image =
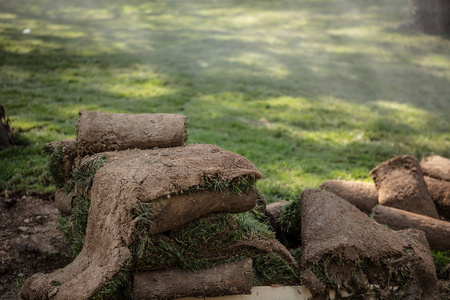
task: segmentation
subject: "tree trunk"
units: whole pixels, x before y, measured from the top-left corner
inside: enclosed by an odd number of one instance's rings
[[[413,0],[413,4],[415,8],[415,15],[416,21],[421,28],[422,28],[424,32],[435,34],[450,33],[450,1],[446,0]]]
[[[4,107],[0,105],[0,150],[2,150],[10,147],[14,144],[13,143],[11,136],[11,130],[9,124],[9,120],[5,118],[5,111]]]

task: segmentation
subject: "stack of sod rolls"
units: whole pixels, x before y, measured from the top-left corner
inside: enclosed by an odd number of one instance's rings
[[[172,299],[187,296],[214,296],[249,293],[252,286],[278,283],[293,284],[299,280],[297,262],[283,245],[277,241],[269,227],[258,220],[253,210],[262,199],[255,186],[256,181],[262,176],[250,161],[238,154],[226,151],[214,145],[185,144],[187,139],[187,117],[182,115],[158,114],[131,115],[81,111],[77,127],[77,141],[62,141],[49,145],[48,150],[51,154],[50,169],[58,189],[56,203],[62,214],[59,225],[76,258],[71,264],[50,274],[35,274],[26,281],[21,291],[22,299]]]

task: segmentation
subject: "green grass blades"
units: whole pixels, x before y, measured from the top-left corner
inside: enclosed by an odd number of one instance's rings
[[[104,285],[99,292],[94,295],[91,299],[94,300],[126,300],[131,299],[132,285],[132,275],[129,269],[131,265],[131,261],[128,261],[121,269],[120,271],[113,276],[113,278]]]
[[[232,243],[236,240],[237,224],[236,220],[232,216],[227,214],[214,215],[209,216],[192,221],[182,227],[178,230],[176,230],[175,239],[185,251],[194,253],[194,255],[198,255],[205,251],[211,251],[220,249]]]
[[[50,157],[48,164],[48,168],[52,178],[53,184],[58,188],[64,188],[64,187],[66,183],[66,179],[68,176],[67,172],[64,167],[64,155],[61,145],[56,145]]]
[[[94,156],[76,168],[72,173],[71,178],[68,182],[64,181],[65,185],[62,186],[66,193],[77,193],[72,205],[72,215],[68,216],[61,214],[58,220],[58,227],[63,234],[63,239],[71,248],[73,256],[76,256],[81,250],[84,244],[88,219],[88,216],[90,204],[90,191],[96,173],[106,162],[106,156],[100,154]],[[54,153],[52,156],[51,161],[59,162],[59,160],[54,157],[60,157]],[[61,177],[65,172],[63,167],[62,169],[63,173],[56,173],[57,178]],[[57,171],[61,171],[61,168],[54,167]],[[51,169],[52,164],[48,165]]]
[[[256,178],[252,175],[246,175],[239,177],[234,178],[228,181],[225,181],[218,175],[206,176],[203,179],[203,184],[189,188],[184,192],[208,191],[220,192],[231,191],[235,195],[237,195],[250,192],[256,185]]]
[[[432,249],[432,254],[436,270],[437,275],[443,274],[446,270],[446,269],[450,264],[450,251],[439,251]]]
[[[341,179],[370,181],[369,170],[396,155],[411,154],[419,158],[434,153],[450,158],[450,102],[448,98],[450,91],[450,39],[401,29],[400,24],[410,20],[408,2],[383,0],[291,1],[169,1],[96,1],[78,0],[68,3],[55,0],[14,0],[0,3],[0,102],[5,108],[13,128],[27,144],[0,152],[0,189],[47,193],[54,189],[45,170],[46,158],[39,152],[44,143],[74,137],[78,109],[126,113],[183,113],[190,118],[189,136],[191,143],[210,143],[243,155],[253,162],[265,177],[256,184],[269,202],[279,199],[295,199],[305,187],[315,188],[327,179]]]
[[[275,238],[275,235],[268,224],[268,223],[263,222],[256,218],[253,212],[246,212],[242,213],[233,215],[237,223],[237,231],[236,233],[237,239],[251,239],[255,238],[262,239],[271,239]]]
[[[63,236],[63,240],[68,244],[71,250],[73,257],[76,257],[81,250],[84,244],[87,226],[90,201],[82,197],[79,197],[74,200],[72,211],[73,211],[72,215],[68,216],[61,214],[58,219],[57,224],[58,229],[62,232]]]
[[[277,255],[273,253],[268,253],[252,257],[253,261],[253,285],[264,285],[271,284],[275,282],[280,283],[287,285],[298,284],[299,279],[298,270],[296,270],[291,266],[283,259]]]
[[[300,197],[299,197],[295,200],[293,200],[284,206],[280,214],[278,221],[280,225],[282,231],[287,233],[288,232],[293,228],[301,228],[301,216]]]

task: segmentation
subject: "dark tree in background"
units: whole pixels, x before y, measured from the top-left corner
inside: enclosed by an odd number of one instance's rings
[[[450,33],[450,0],[411,0],[413,8],[413,14],[418,25],[422,28],[424,32],[429,33],[437,34]]]
[[[13,145],[13,141],[11,137],[11,130],[9,124],[9,120],[5,118],[5,111],[4,107],[0,104],[0,150],[2,150],[9,147]]]

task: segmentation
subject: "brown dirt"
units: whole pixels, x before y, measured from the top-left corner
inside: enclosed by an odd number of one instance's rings
[[[378,203],[378,193],[375,185],[371,183],[358,181],[332,180],[328,180],[320,185],[320,189],[322,189],[332,193],[346,200],[353,205],[362,211],[366,212],[370,212]]]
[[[450,181],[446,181],[433,178],[432,177],[424,176],[425,181],[427,185],[430,195],[436,206],[439,215],[448,221],[450,221]]]
[[[172,299],[189,296],[190,297],[213,297],[238,294],[250,294],[252,285],[252,260],[248,259],[241,261],[220,265],[204,270],[196,272],[187,272],[177,269],[173,269],[158,271],[135,273],[134,276],[132,299]]]
[[[343,283],[343,288],[349,288],[348,292],[356,292],[354,283],[356,279],[359,292],[370,294],[370,284],[376,284],[382,293],[389,293],[390,287],[400,284],[389,280],[390,275],[393,270],[407,269],[411,266],[414,274],[407,286],[407,289],[422,297],[421,299],[437,299],[437,280],[430,250],[422,232],[395,232],[384,226],[377,223],[355,207],[339,197],[327,192],[318,190],[305,190],[301,196],[302,214],[302,237],[303,241],[302,268],[311,269],[316,263],[320,263],[325,259],[330,258],[325,268],[330,280],[335,280]],[[366,262],[366,267],[360,267],[355,263],[362,260]],[[302,277],[308,278],[308,274],[302,271]],[[308,280],[305,282],[314,282],[314,280]]]
[[[128,246],[132,243],[135,223],[132,217],[132,210],[138,206],[139,201],[155,203],[164,198],[170,199],[174,195],[205,183],[205,178],[212,177],[225,181],[248,175],[258,179],[261,175],[253,164],[240,155],[225,151],[214,145],[191,145],[183,147],[149,150],[133,150],[105,153],[108,157],[106,164],[96,172],[91,191],[91,200],[85,242],[82,250],[71,264],[48,275],[36,274],[26,281],[21,293],[25,299],[40,299],[51,296],[55,299],[87,299],[94,295],[105,283],[113,277],[131,256]],[[190,222],[189,216],[176,216]],[[255,206],[256,194],[254,199],[250,199]],[[159,214],[155,209],[152,214]]]
[[[420,165],[424,174],[424,175],[438,179],[443,180],[450,181],[450,159],[437,155],[432,155],[427,157],[426,157],[421,161]]]
[[[378,200],[381,205],[388,206],[439,219],[436,208],[428,192],[419,163],[415,157],[408,155],[399,156],[382,163],[373,169],[370,174],[375,182],[378,192]]]
[[[187,120],[186,116],[179,114],[138,114],[134,115],[91,111],[80,111],[77,126],[77,150],[80,157],[97,153],[109,151],[116,151],[130,149],[145,149],[160,148],[182,146],[185,144],[185,127]]]
[[[37,272],[50,272],[58,268],[65,267],[71,260],[69,254],[69,250],[61,240],[61,234],[56,228],[56,220],[59,214],[51,201],[47,201],[36,197],[26,196],[14,198],[0,197],[0,299],[5,300],[14,300],[19,299],[19,292],[17,285],[19,278],[26,278]]]

